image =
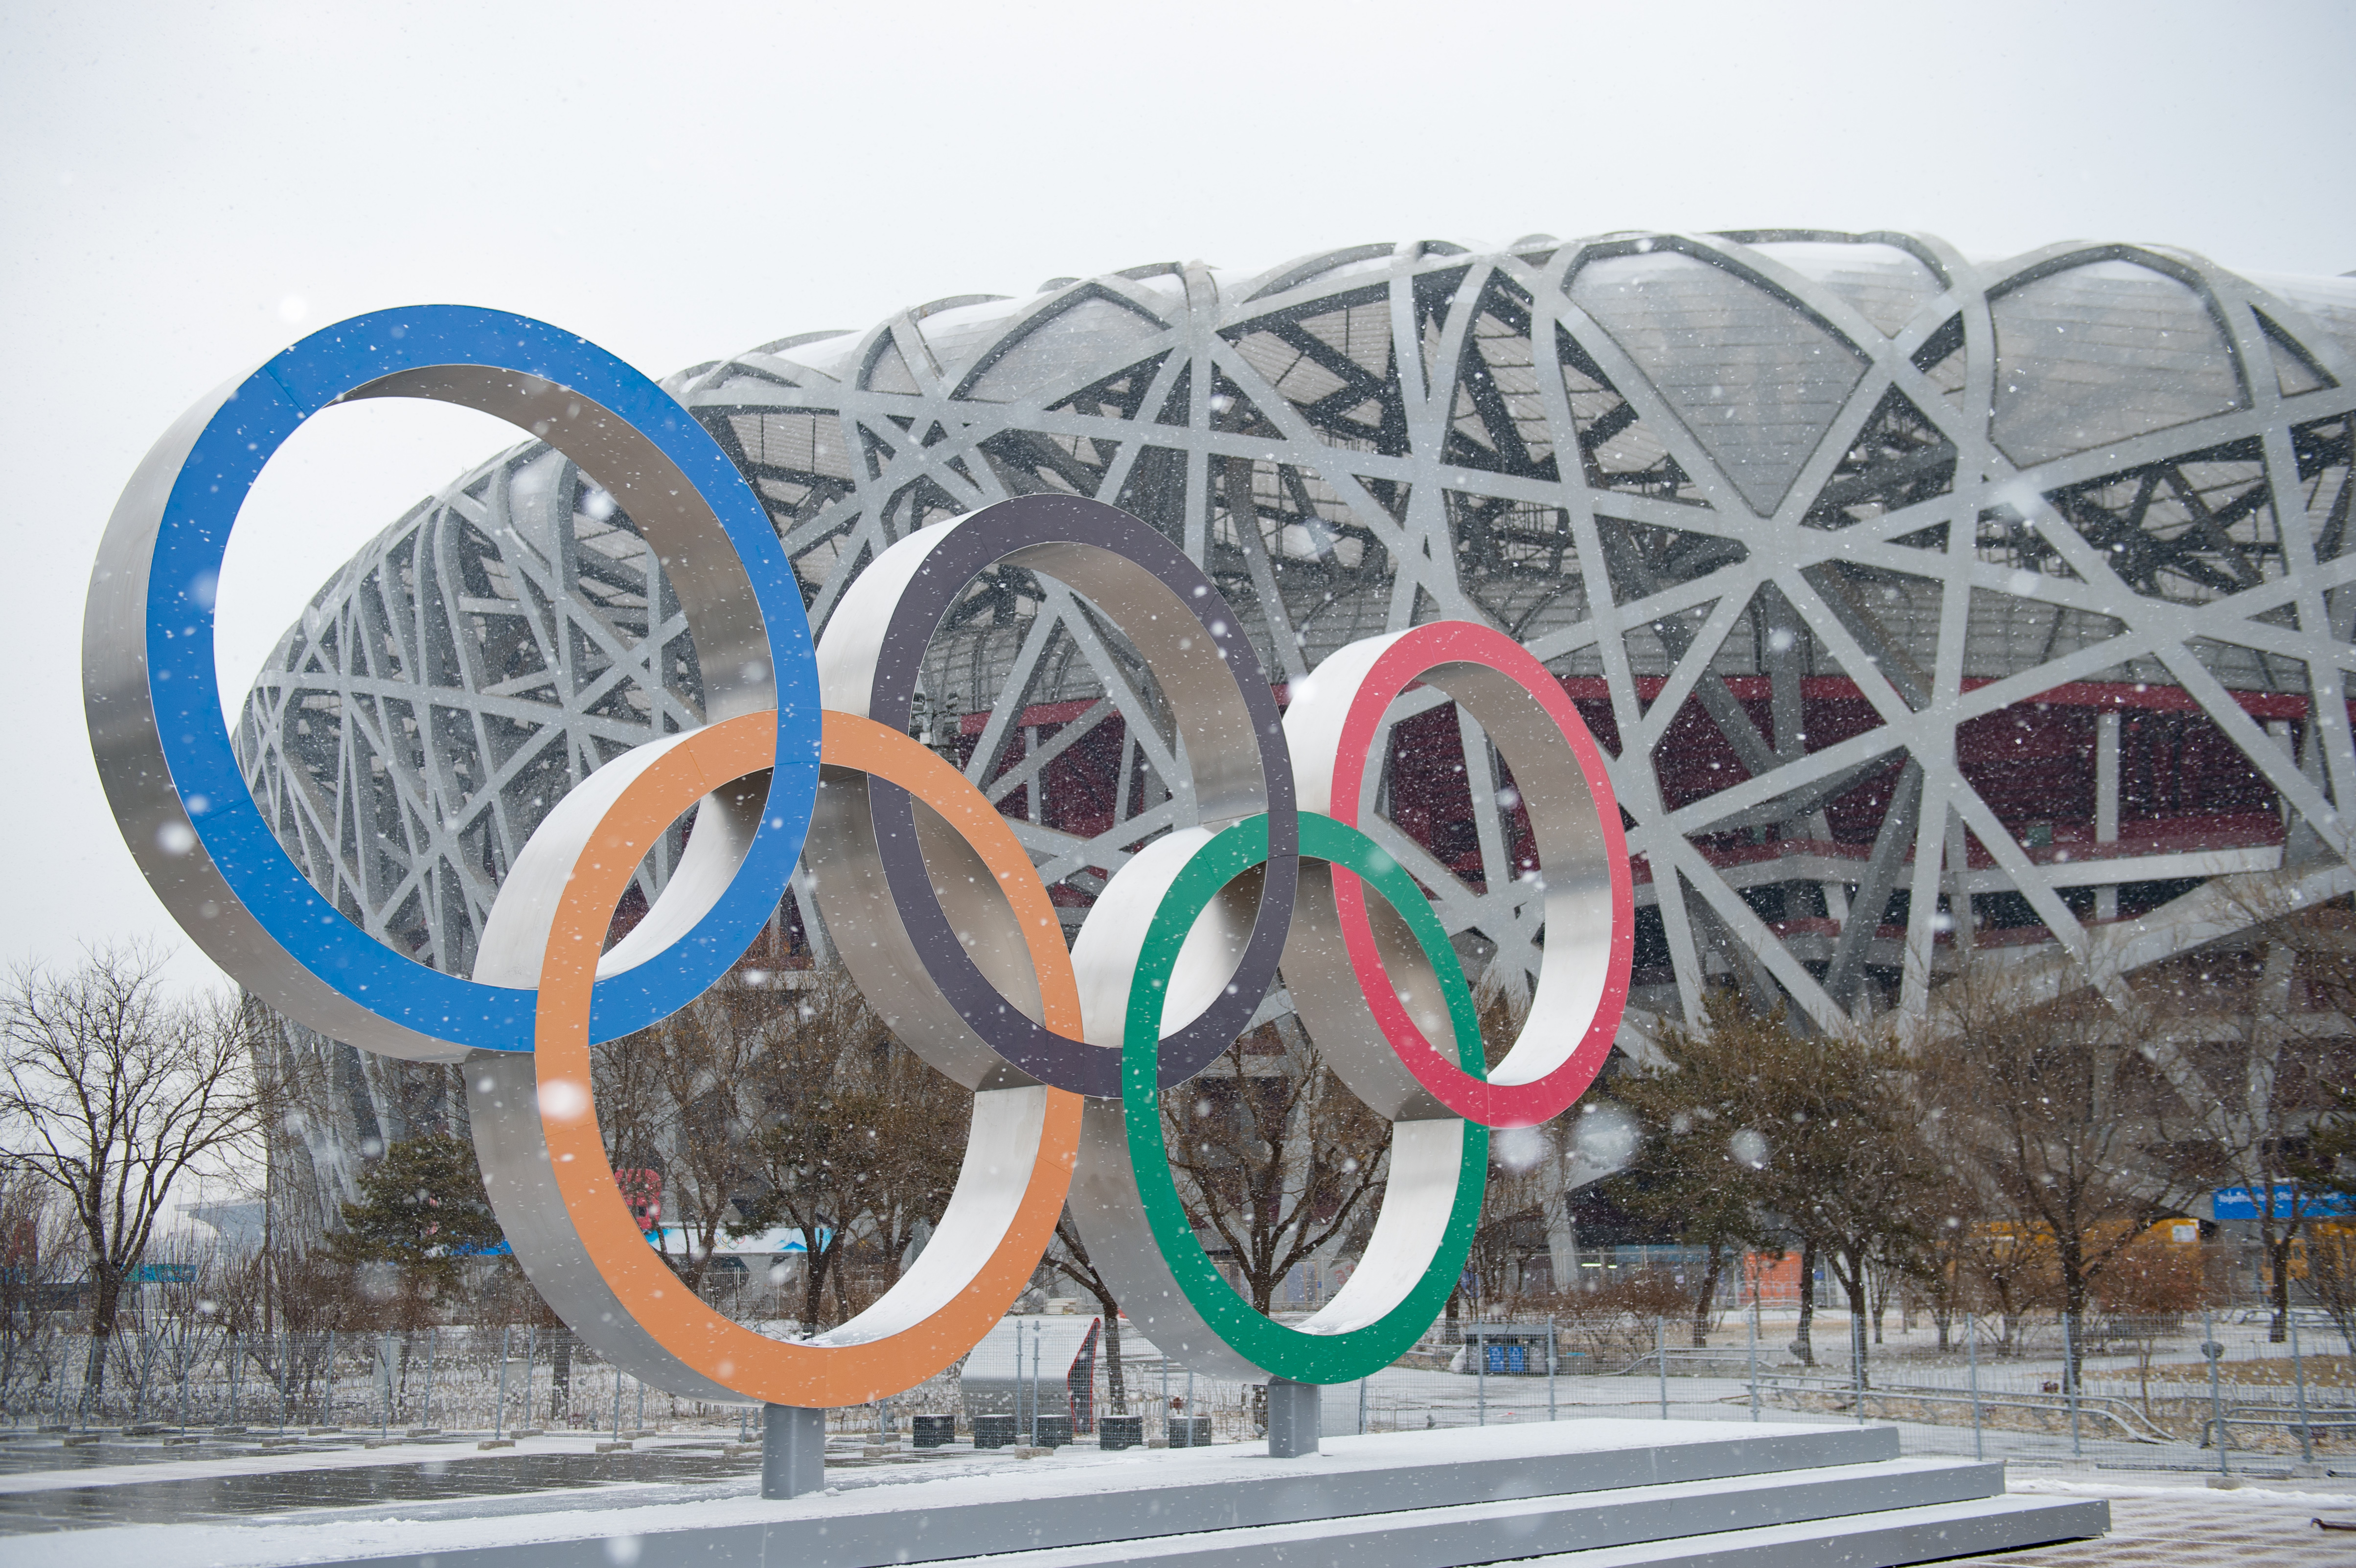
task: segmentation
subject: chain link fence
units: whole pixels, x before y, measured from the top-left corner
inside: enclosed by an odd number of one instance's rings
[[[1819,1313],[1809,1345],[1800,1346],[1794,1308],[1768,1307],[1713,1313],[1697,1347],[1691,1318],[1622,1317],[1609,1325],[1494,1315],[1443,1324],[1392,1368],[1324,1392],[1323,1431],[1332,1435],[1611,1416],[1685,1421],[1892,1424],[1905,1451],[2033,1463],[2272,1475],[2356,1470],[2356,1367],[2321,1313],[2295,1311],[2280,1341],[2262,1309],[2151,1317],[1953,1319],[1944,1328],[1918,1317],[1880,1333],[1841,1312]],[[758,1418],[750,1408],[681,1401],[637,1383],[560,1328],[448,1326],[391,1333],[250,1333],[163,1315],[132,1322],[96,1352],[89,1335],[51,1325],[19,1334],[0,1376],[0,1418],[14,1427],[161,1436],[236,1431],[262,1441],[322,1434],[514,1435],[552,1431],[628,1438],[646,1431],[704,1430],[750,1442]],[[1052,1371],[1018,1403],[1013,1442],[1097,1441],[1107,1415],[1132,1418],[1126,1434],[1148,1444],[1248,1441],[1265,1434],[1265,1398],[1258,1386],[1201,1377],[1165,1359],[1132,1328],[1125,1329],[1119,1379],[1100,1358],[1086,1402]],[[900,1446],[920,1415],[950,1416],[958,1445],[975,1436],[954,1368],[902,1395],[829,1414],[839,1439]]]
[[[2308,1467],[2356,1475],[2356,1366],[2321,1313],[2295,1311],[2281,1341],[2269,1339],[2270,1317],[2259,1309],[2145,1318],[1952,1319],[1944,1334],[1923,1318],[1879,1334],[1843,1313],[1820,1313],[1804,1355],[1796,1349],[1798,1314],[1790,1308],[1716,1313],[1696,1349],[1690,1318],[1627,1319],[1606,1336],[1541,1319],[1502,1317],[1442,1325],[1398,1363],[1358,1382],[1325,1390],[1324,1433],[1393,1432],[1607,1416],[1691,1421],[1895,1424],[1905,1453],[1998,1458],[2029,1464],[2286,1475]],[[1184,1441],[1186,1414],[1207,1420],[1214,1442],[1246,1441],[1264,1434],[1263,1404],[1254,1386],[1194,1376],[1132,1338],[1119,1409],[1145,1417],[1149,1437]],[[1098,1370],[1096,1402],[1113,1410],[1108,1370]]]
[[[237,1332],[181,1319],[123,1328],[97,1355],[88,1333],[53,1329],[18,1356],[0,1393],[0,1418],[12,1427],[75,1432],[116,1431],[149,1436],[232,1432],[262,1438],[344,1433],[384,1437],[454,1434],[509,1437],[557,1430],[626,1438],[646,1431],[711,1427],[748,1436],[753,1429],[747,1408],[675,1399],[613,1367],[565,1329],[532,1327],[433,1327],[404,1333]],[[830,1413],[830,1431],[905,1433],[906,1415],[954,1403],[954,1376],[946,1374],[889,1401]]]

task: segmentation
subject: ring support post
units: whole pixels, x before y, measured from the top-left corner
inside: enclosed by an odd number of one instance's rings
[[[1269,1453],[1271,1457],[1290,1458],[1313,1455],[1320,1451],[1322,1386],[1271,1378],[1266,1390]]]
[[[764,1406],[762,1472],[762,1498],[780,1500],[819,1491],[824,1488],[825,1413],[824,1409],[769,1403]]]

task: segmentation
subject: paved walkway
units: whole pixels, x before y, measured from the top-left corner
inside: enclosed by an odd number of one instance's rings
[[[2068,1481],[2015,1477],[2010,1490],[2110,1498],[2114,1529],[2107,1538],[1972,1560],[1997,1568],[2346,1568],[2356,1563],[2356,1532],[2330,1532],[2317,1528],[2315,1518],[2356,1524],[2356,1481],[2339,1479],[2309,1491],[2289,1489],[2286,1483],[2222,1491],[2190,1485],[2158,1486],[2111,1482],[2102,1477]]]

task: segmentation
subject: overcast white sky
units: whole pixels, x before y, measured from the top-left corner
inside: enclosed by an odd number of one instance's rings
[[[760,5],[27,5],[0,1],[0,797],[7,827],[0,960],[70,959],[80,940],[177,933],[137,875],[102,806],[79,706],[79,627],[92,552],[118,490],[146,447],[197,398],[312,328],[362,310],[430,300],[500,305],[581,332],[656,375],[798,331],[862,325],[894,307],[958,293],[1026,293],[1044,278],[1195,257],[1242,269],[1360,240],[1759,226],[1928,229],[1988,257],[2077,236],[2173,242],[2251,272],[2340,273],[2356,268],[2356,8],[2343,4],[1624,5],[1435,3]],[[220,600],[223,676],[240,692],[279,634],[333,568],[408,505],[515,437],[484,415],[380,402],[322,416],[272,464],[233,543]],[[184,942],[181,979],[219,979]]]

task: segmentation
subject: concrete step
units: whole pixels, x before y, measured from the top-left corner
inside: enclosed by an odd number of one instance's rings
[[[2102,1535],[2111,1525],[2105,1500],[2024,1497],[1999,1497],[1933,1507],[1769,1527],[1532,1559],[1516,1568],[1557,1564],[1563,1568],[1896,1568]]]
[[[1183,1534],[1302,1525],[1314,1533],[1395,1520],[1404,1512],[1543,1499],[1551,1507],[1633,1488],[1691,1485],[1900,1461],[1894,1428],[1762,1426],[1607,1419],[1583,1422],[1326,1439],[1319,1455],[1298,1460],[1270,1459],[1257,1445],[1110,1456],[1110,1462],[922,1483],[920,1488],[880,1488],[783,1503],[758,1541],[714,1533],[704,1547],[762,1563],[775,1551],[789,1552],[797,1568],[866,1568],[1067,1547],[1094,1550],[1108,1541],[1141,1542]],[[1853,1508],[1897,1507],[1867,1490]],[[505,1568],[447,1559],[442,1568]],[[2001,1490],[2000,1472],[1984,1489]]]
[[[1815,1526],[1852,1519],[1899,1520],[1944,1508],[2002,1501],[2002,1466],[1932,1458],[1883,1461],[1431,1509],[1418,1509],[1141,1539],[1104,1540],[1044,1550],[934,1561],[993,1568],[1097,1568],[1114,1563],[1165,1568],[1293,1568],[1325,1563],[1355,1568],[1449,1568],[1547,1557],[1583,1564],[1599,1552],[1677,1541],[1694,1545],[1782,1526]]]
[[[1912,1563],[2099,1533],[2108,1526],[2103,1502],[2004,1498],[2001,1466],[1899,1456],[1894,1429],[1601,1419],[1327,1440],[1318,1455],[1281,1460],[1248,1445],[1176,1451],[1065,1454],[1043,1463],[905,1479],[877,1467],[790,1501],[746,1498],[538,1512],[505,1500],[496,1511],[405,1526],[399,1544],[292,1521],[241,1527],[230,1556],[202,1532],[144,1533],[136,1568],[245,1568],[297,1563],[413,1568],[426,1555],[440,1568],[613,1568],[612,1537],[628,1536],[634,1568],[881,1568],[899,1564],[975,1564],[979,1568],[1094,1568],[1115,1563],[1194,1568],[1444,1568],[1540,1559],[1580,1566],[1742,1563],[1748,1568]]]

